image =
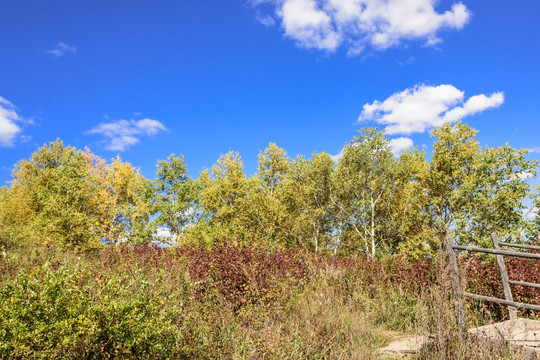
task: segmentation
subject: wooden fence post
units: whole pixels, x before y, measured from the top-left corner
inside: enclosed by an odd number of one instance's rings
[[[463,303],[463,294],[461,289],[455,252],[453,248],[453,232],[449,232],[445,234],[445,246],[449,262],[450,277],[451,281],[455,311],[457,324],[460,331],[465,329],[465,315]]]
[[[509,301],[513,301],[513,297],[509,283],[507,271],[505,264],[504,259],[502,255],[496,255],[496,259],[499,269],[501,277],[505,299]],[[498,237],[494,231],[491,235],[493,245],[495,250],[500,250],[499,241]],[[511,320],[517,319],[517,308],[513,306],[508,306],[509,315]]]

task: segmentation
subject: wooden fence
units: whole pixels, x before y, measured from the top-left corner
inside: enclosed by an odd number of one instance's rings
[[[510,284],[540,288],[540,284],[511,280],[509,280],[503,256],[510,256],[535,259],[540,259],[540,254],[524,252],[530,250],[540,251],[540,246],[510,243],[499,241],[498,236],[494,233],[490,234],[493,244],[493,249],[456,245],[453,241],[453,234],[448,233],[445,238],[445,245],[448,256],[450,271],[451,282],[454,295],[454,303],[458,325],[462,328],[465,326],[465,314],[463,304],[463,296],[482,301],[492,302],[508,306],[509,315],[511,320],[517,319],[517,309],[520,308],[536,311],[540,311],[540,306],[526,303],[514,302]],[[460,285],[456,254],[455,250],[460,250],[490,254],[495,254],[501,277],[505,299],[501,299],[493,297],[474,294],[463,291]],[[520,251],[502,250],[501,247],[505,247],[521,249],[526,251]]]

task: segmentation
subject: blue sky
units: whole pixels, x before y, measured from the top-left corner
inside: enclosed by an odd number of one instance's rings
[[[508,141],[512,146],[532,149],[532,159],[540,153],[540,64],[540,4],[537,0],[509,1],[352,0],[238,0],[148,1],[2,0],[0,10],[0,184],[8,180],[14,163],[28,156],[40,146],[57,138],[80,149],[86,146],[105,159],[119,155],[141,169],[146,176],[154,178],[156,162],[172,153],[183,153],[192,176],[213,165],[220,155],[232,149],[240,152],[249,174],[256,170],[257,153],[274,141],[293,155],[325,151],[335,156],[363,125],[387,128],[397,152],[410,145],[431,148],[430,130],[445,121],[463,120],[480,131],[479,138],[483,145],[498,146]]]

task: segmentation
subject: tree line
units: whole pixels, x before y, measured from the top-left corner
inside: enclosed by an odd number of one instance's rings
[[[94,252],[104,246],[118,244],[146,244],[156,240],[167,241],[172,245],[191,244],[206,246],[222,239],[236,244],[273,249],[297,246],[323,253],[361,253],[368,257],[397,253],[414,259],[435,252],[440,248],[441,235],[448,231],[455,232],[457,241],[464,244],[487,245],[489,232],[497,231],[501,237],[534,240],[540,230],[540,220],[533,213],[540,204],[538,189],[527,180],[536,176],[538,162],[526,158],[527,150],[513,148],[507,144],[499,147],[482,147],[476,139],[477,131],[460,121],[454,125],[447,124],[433,131],[433,150],[428,160],[425,152],[414,147],[395,158],[384,132],[365,127],[345,146],[337,163],[325,152],[291,158],[283,149],[272,143],[258,155],[258,171],[252,176],[246,176],[240,154],[232,151],[220,156],[217,163],[195,178],[189,177],[183,156],[173,154],[157,163],[156,179],[144,178],[137,168],[119,158],[106,161],[87,149],[79,150],[58,140],[45,145],[15,165],[11,182],[0,189],[0,247],[5,249],[20,244],[38,244]],[[167,228],[170,236],[159,240],[158,228]]]

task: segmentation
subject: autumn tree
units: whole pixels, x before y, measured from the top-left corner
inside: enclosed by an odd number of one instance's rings
[[[285,246],[293,244],[291,229],[294,220],[294,215],[288,212],[283,201],[284,195],[284,182],[288,177],[291,171],[291,160],[284,149],[273,143],[269,143],[268,147],[258,155],[258,171],[250,180],[249,192],[246,197],[244,205],[246,210],[243,215],[246,223],[245,225],[252,242],[272,248]]]
[[[125,243],[137,244],[150,242],[154,230],[150,225],[149,217],[152,211],[151,202],[154,196],[151,182],[142,176],[139,171],[130,164],[122,161],[120,157],[111,160],[110,163],[92,153],[86,148],[83,154],[93,180],[96,184],[93,199],[98,208],[98,214],[94,217],[95,221],[94,230],[103,242],[112,244]]]
[[[271,142],[265,150],[258,155],[258,176],[261,180],[263,186],[270,191],[270,196],[272,196],[275,189],[288,174],[290,171],[290,161],[285,150],[279,147],[274,143]]]
[[[202,171],[199,180],[202,186],[201,195],[201,204],[205,215],[190,233],[190,236],[206,237],[207,241],[209,237],[227,237],[233,240],[254,246],[263,246],[271,248],[280,247],[290,244],[290,230],[293,219],[287,212],[282,201],[282,183],[287,176],[290,168],[290,160],[284,150],[271,143],[268,148],[259,154],[258,172],[250,178],[243,173],[243,164],[238,153],[231,152],[221,156],[216,165],[209,171]]]
[[[55,243],[62,247],[93,248],[99,244],[99,237],[91,230],[94,224],[92,220],[99,210],[91,197],[96,188],[82,153],[71,147],[65,147],[61,141],[57,140],[39,149],[27,160],[23,160],[16,164],[11,183],[11,187],[3,192],[2,201],[2,227],[5,226],[15,233],[22,235],[20,240],[25,239],[44,244]],[[19,232],[17,227],[24,227],[23,231]]]
[[[98,248],[102,242],[138,241],[148,218],[148,208],[142,195],[145,188],[143,178],[131,165],[124,163],[118,158],[109,164],[88,151],[84,152],[63,144],[61,139],[39,148],[28,160],[21,160],[15,167],[10,187],[3,188],[0,200],[0,226],[3,230],[4,237],[6,232],[17,241],[28,241],[40,244],[53,244],[65,248],[72,248],[80,250],[90,250]]]

